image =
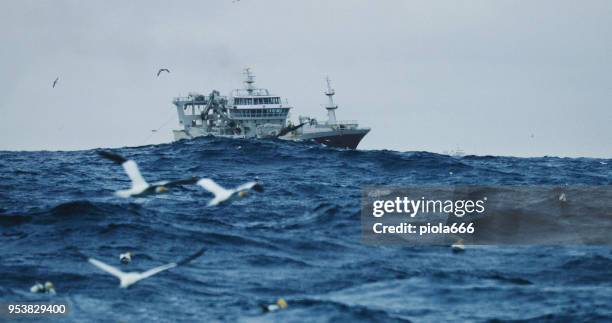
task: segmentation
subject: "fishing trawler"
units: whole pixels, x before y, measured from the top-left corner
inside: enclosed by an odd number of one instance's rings
[[[254,87],[254,77],[249,69],[245,69],[245,88],[233,90],[229,96],[222,96],[218,91],[214,90],[208,95],[197,93],[191,93],[186,97],[177,97],[173,101],[177,111],[179,122],[183,129],[173,130],[174,140],[191,139],[202,136],[218,136],[236,138],[277,138],[289,140],[312,140],[324,145],[333,147],[355,149],[363,138],[370,130],[369,128],[360,128],[356,121],[337,121],[335,112],[338,108],[333,99],[335,92],[331,87],[330,79],[326,78],[327,88],[324,94],[328,97],[327,112],[327,120],[321,121],[311,117],[299,116],[297,124],[288,120],[291,106],[279,96],[273,95],[266,89]]]

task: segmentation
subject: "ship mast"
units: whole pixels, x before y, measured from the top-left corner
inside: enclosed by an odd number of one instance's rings
[[[326,77],[327,86],[327,90],[325,93],[328,97],[329,103],[328,101],[328,106],[326,106],[326,108],[328,112],[328,119],[327,123],[330,124],[335,124],[336,121],[335,110],[339,107],[334,103],[333,98],[334,94],[335,96],[335,92],[331,87],[330,81],[329,77]]]
[[[244,82],[246,85],[246,89],[250,96],[252,94],[254,90],[255,89],[253,85],[254,81],[254,77],[251,73],[250,68],[246,68],[244,71],[245,76],[246,74],[246,79]]]

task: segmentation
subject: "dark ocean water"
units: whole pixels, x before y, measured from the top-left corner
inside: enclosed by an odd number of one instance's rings
[[[211,178],[228,187],[259,177],[267,190],[226,206],[206,208],[210,195],[197,186],[176,189],[164,195],[127,200],[112,196],[115,190],[128,187],[129,181],[120,167],[98,157],[95,150],[68,152],[0,152],[0,301],[60,301],[68,303],[72,314],[56,321],[194,322],[223,321],[320,321],[425,322],[454,321],[612,321],[612,249],[608,247],[476,247],[456,256],[443,247],[375,247],[361,244],[360,207],[362,185],[473,184],[567,184],[612,185],[612,161],[595,159],[483,157],[453,157],[423,152],[367,151],[338,150],[310,144],[275,141],[204,138],[176,143],[114,150],[137,161],[145,177],[150,181],[194,176]],[[176,268],[143,281],[126,290],[118,288],[118,281],[82,260],[74,250],[118,266],[118,254],[130,250],[136,254],[133,262],[122,269],[142,270],[182,258],[202,247],[208,248],[204,256],[183,267]],[[37,281],[54,281],[58,294],[54,296],[31,294],[28,289]],[[283,296],[289,304],[288,310],[263,315],[258,304],[271,303]]]

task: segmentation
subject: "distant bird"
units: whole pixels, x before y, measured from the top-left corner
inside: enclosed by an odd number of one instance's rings
[[[208,206],[213,206],[228,202],[236,198],[242,198],[247,195],[247,191],[252,189],[257,192],[263,192],[263,188],[259,182],[255,181],[246,183],[239,186],[233,189],[227,189],[222,187],[215,182],[211,179],[206,178],[204,179],[200,179],[197,184],[214,195],[214,197],[210,202],[209,200]]]
[[[120,254],[119,259],[120,257],[120,262],[123,264],[127,264],[131,262],[132,256],[133,254],[131,252],[128,252]]]
[[[104,271],[116,277],[120,280],[120,288],[127,288],[141,280],[145,279],[163,271],[183,265],[199,257],[204,253],[205,249],[200,249],[198,252],[178,262],[174,262],[153,268],[144,272],[124,272],[115,267],[114,267],[92,258],[87,259],[91,264]]]
[[[53,283],[49,281],[47,281],[44,285],[40,283],[37,283],[29,289],[33,293],[39,293],[56,294]]]
[[[451,249],[453,253],[460,253],[465,251],[465,247],[463,239],[460,239],[451,245]]]
[[[121,165],[131,181],[131,188],[129,189],[116,191],[115,194],[120,197],[124,198],[142,196],[152,194],[157,194],[167,192],[169,187],[184,185],[195,184],[198,180],[197,178],[193,178],[171,181],[162,181],[151,184],[147,183],[145,179],[142,176],[135,161],[126,159],[122,156],[105,151],[99,151],[98,154],[102,157]]]
[[[59,80],[59,77],[58,77],[53,81],[52,88],[56,88],[55,87]]]
[[[282,309],[286,309],[288,306],[287,302],[282,298],[279,298],[275,304],[270,304],[268,305],[264,304],[260,305],[263,311],[266,312],[272,312],[277,311]]]
[[[159,77],[162,72],[165,72],[170,73],[170,71],[168,69],[164,68],[160,69],[159,69],[157,73],[157,77]]]

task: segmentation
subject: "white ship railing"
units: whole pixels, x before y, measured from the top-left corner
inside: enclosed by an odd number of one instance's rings
[[[333,122],[331,123],[327,122],[324,124],[329,125],[357,125],[358,123],[358,121],[354,120],[338,120],[340,121]]]

